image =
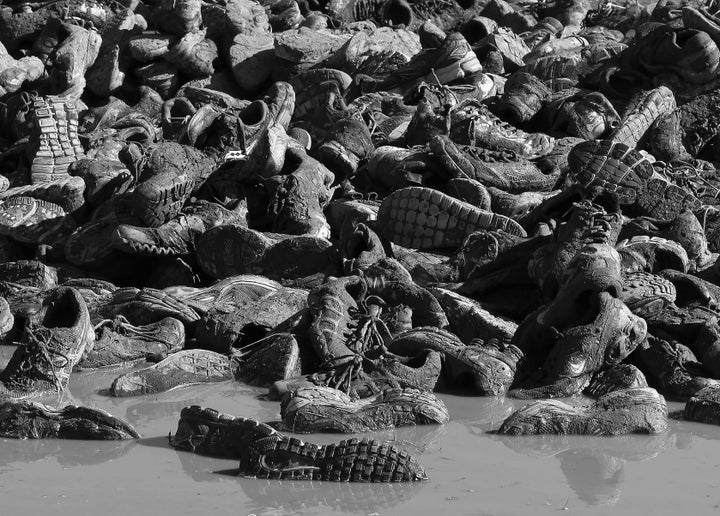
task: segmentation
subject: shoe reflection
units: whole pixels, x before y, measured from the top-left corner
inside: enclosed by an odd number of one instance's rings
[[[577,495],[579,499],[590,505],[614,505],[620,498],[623,484],[625,480],[624,466],[626,461],[642,461],[652,459],[676,444],[677,433],[668,431],[658,435],[633,435],[610,437],[570,436],[492,436],[516,452],[533,457],[544,457],[555,456],[560,462],[560,468],[566,478],[568,485]]]

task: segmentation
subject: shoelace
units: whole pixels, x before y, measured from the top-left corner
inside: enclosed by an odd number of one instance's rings
[[[62,379],[59,373],[69,362],[68,356],[51,346],[52,332],[46,328],[39,328],[32,330],[25,328],[29,341],[26,345],[24,357],[18,368],[20,375],[16,373],[7,383],[27,388],[34,378],[32,373],[36,373],[41,377],[49,381],[55,388],[59,392],[63,390]],[[64,360],[64,365],[57,367],[54,361],[57,357]]]

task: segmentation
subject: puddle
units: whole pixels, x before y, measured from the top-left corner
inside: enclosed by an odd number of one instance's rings
[[[186,405],[199,404],[229,413],[266,421],[279,419],[279,403],[259,399],[265,390],[234,382],[185,388],[158,395],[129,398],[110,398],[103,394],[119,371],[79,372],[71,377],[69,402],[101,408],[130,421],[144,437],[136,442],[91,442],[48,440],[0,440],[0,485],[3,514],[41,514],[51,508],[55,516],[87,514],[94,510],[103,515],[154,514],[199,514],[210,513],[242,515],[433,514],[476,515],[559,514],[635,514],[656,512],[663,514],[720,514],[720,427],[672,421],[670,430],[658,436],[628,436],[613,438],[567,437],[501,437],[488,433],[525,401],[443,395],[452,419],[446,426],[414,427],[372,434],[373,438],[392,441],[418,457],[431,480],[415,485],[385,485],[261,480],[236,477],[235,461],[207,458],[171,449],[166,436],[175,430],[180,410]],[[322,443],[337,441],[348,436],[328,435],[304,435],[302,439]],[[671,411],[681,408],[682,404],[671,404]]]

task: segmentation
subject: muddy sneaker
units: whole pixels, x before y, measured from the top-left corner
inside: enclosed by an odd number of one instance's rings
[[[0,417],[3,421],[3,428],[0,432],[0,436],[21,439],[64,439],[107,440],[136,439],[141,437],[128,422],[115,417],[103,410],[81,406],[68,405],[61,408],[54,408],[37,402],[12,400],[0,403]]]
[[[141,177],[142,183],[131,193],[131,201],[134,214],[145,224],[150,227],[157,227],[178,215],[195,187],[208,177],[214,168],[214,161],[197,148],[172,142],[163,142],[151,151]]]
[[[32,104],[33,132],[32,145],[28,146],[29,157],[31,161],[31,179],[33,183],[41,183],[68,177],[68,166],[75,161],[84,157],[84,151],[78,137],[78,113],[75,101],[70,99],[57,96],[37,97]]]
[[[43,244],[53,244],[70,235],[77,228],[74,220],[59,206],[50,202],[30,197],[18,196],[0,202],[0,234],[5,234],[20,242],[36,245]]]
[[[294,433],[336,432],[343,433],[357,433],[411,425],[428,424],[443,424],[450,420],[446,405],[432,393],[413,389],[388,389],[370,398],[356,401],[342,391],[328,387],[317,386],[312,388],[303,388],[287,394],[282,401],[280,410],[284,428]]]
[[[636,42],[638,60],[643,68],[654,74],[670,70],[675,72],[690,83],[702,84],[716,78],[720,70],[720,50],[711,37],[705,32],[693,29],[674,29],[664,25]]]
[[[417,88],[422,82],[446,84],[455,80],[460,79],[482,70],[480,63],[467,41],[460,33],[452,33],[447,36],[439,48],[422,51],[414,57],[405,65],[400,68],[388,78],[376,84],[376,89],[404,94]]]
[[[148,356],[164,358],[169,353],[179,351],[185,344],[185,332],[183,324],[178,320],[170,317],[164,318],[156,323],[140,326],[131,325],[124,317],[116,317],[115,319],[103,321],[96,330],[96,341],[93,349],[85,355],[75,369],[84,370],[132,364],[139,361],[145,360]]]
[[[17,348],[6,368],[0,375],[1,390],[13,397],[27,397],[40,395],[47,392],[60,392],[66,388],[72,369],[79,361],[86,350],[94,345],[95,338],[87,307],[84,300],[77,290],[67,287],[58,287],[51,295],[46,298],[36,320],[27,327],[22,337],[23,344]]]
[[[499,161],[503,158],[498,155],[498,161],[487,159],[492,153],[484,149],[468,145],[456,145],[448,136],[436,136],[430,142],[430,148],[436,157],[453,177],[465,177],[479,181],[486,187],[495,187],[511,193],[530,191],[542,191],[552,189],[557,181],[557,176],[544,174],[533,164],[523,160],[511,160]]]
[[[116,397],[123,397],[158,393],[185,386],[198,384],[227,381],[233,379],[230,361],[226,356],[210,351],[198,349],[180,351],[175,353],[153,366],[120,376],[114,380],[110,389],[110,395]]]
[[[416,460],[396,447],[365,439],[352,439],[321,446],[285,436],[268,425],[252,419],[235,417],[195,405],[182,409],[175,435],[170,437],[170,445],[178,449],[218,457],[240,460],[240,474],[260,478],[357,482],[397,482],[426,480],[428,476]]]
[[[229,153],[244,158],[250,155],[263,133],[272,125],[279,125],[287,131],[295,106],[295,93],[291,85],[285,82],[275,82],[263,99],[254,101],[245,107],[238,109],[229,109],[216,118],[209,127],[202,147],[209,152],[218,154],[222,157]]]
[[[285,158],[284,175],[275,176],[264,181],[269,200],[268,212],[272,217],[272,226],[271,231],[284,234],[305,235],[324,238],[330,238],[330,228],[325,218],[323,211],[331,199],[333,190],[330,186],[336,178],[323,164],[306,154],[304,150],[294,147],[288,147]]]
[[[219,279],[239,274],[261,274],[272,279],[281,280],[295,279],[316,274],[341,275],[341,263],[339,251],[327,239],[315,237],[266,234],[237,225],[226,225],[213,228],[202,235],[197,246],[197,260],[201,269],[210,276]]]
[[[190,254],[195,250],[197,240],[204,232],[213,227],[224,224],[241,223],[237,215],[217,204],[206,201],[201,201],[185,208],[180,215],[156,228],[147,228],[124,224],[119,224],[112,234],[113,248],[132,254],[150,256],[185,255]]]
[[[692,375],[688,370],[680,352],[674,344],[665,340],[649,335],[648,339],[649,347],[638,347],[629,359],[644,373],[652,385],[656,385],[660,392],[671,399],[686,400],[696,395],[701,389],[711,386],[717,387],[720,383],[718,380]]]
[[[516,72],[510,76],[505,85],[503,94],[497,105],[497,112],[502,118],[515,125],[519,126],[530,121],[541,109],[552,93],[549,87],[535,76],[524,72]]]
[[[318,149],[319,159],[340,177],[348,178],[354,175],[360,166],[374,149],[371,134],[367,126],[362,120],[354,118],[348,118],[336,124],[334,133],[328,136]]]

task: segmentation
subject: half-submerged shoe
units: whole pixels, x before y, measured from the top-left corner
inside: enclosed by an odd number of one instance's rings
[[[198,406],[190,406],[182,410],[175,435],[170,438],[170,444],[177,449],[224,458],[240,460],[239,474],[261,478],[297,480],[309,480],[367,482],[397,482],[426,480],[427,476],[424,470],[414,458],[394,446],[367,439],[351,439],[327,445],[316,445],[283,435],[268,425],[252,419],[232,416]]]
[[[114,380],[110,389],[110,395],[116,397],[124,397],[148,394],[154,394],[189,385],[227,381],[234,378],[228,357],[215,352],[199,349],[178,351],[151,367],[128,373],[119,377]]]
[[[37,396],[50,392],[62,392],[67,386],[70,373],[86,351],[94,345],[95,337],[87,307],[84,300],[78,291],[69,287],[59,287],[45,299],[35,322],[31,322],[22,337],[23,344],[16,349],[6,368],[0,375],[0,396],[5,395],[15,398]]]
[[[63,439],[108,440],[135,439],[140,437],[136,430],[128,423],[102,410],[88,407],[68,405],[62,408],[55,408],[39,403],[28,401],[18,401],[14,400],[0,403],[0,419],[3,423],[0,433],[0,437],[24,439]]]
[[[286,429],[295,433],[334,432],[355,433],[422,424],[445,424],[450,418],[444,403],[430,392],[413,389],[387,389],[375,396],[356,401],[339,389],[318,386],[310,388],[302,388],[286,394],[281,404],[281,416]]]

